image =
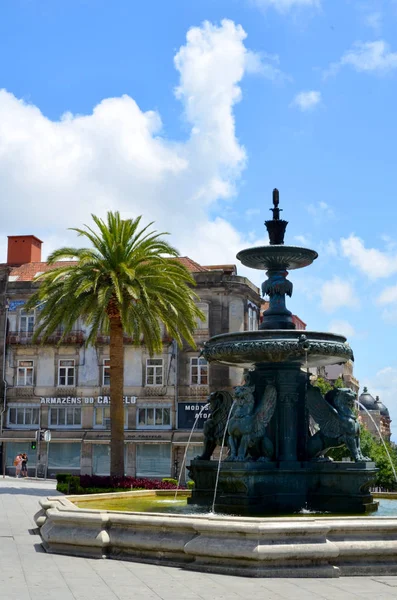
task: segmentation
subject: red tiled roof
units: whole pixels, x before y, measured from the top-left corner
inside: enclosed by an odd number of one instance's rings
[[[77,261],[60,261],[50,265],[46,262],[34,262],[28,263],[15,267],[10,267],[10,272],[11,282],[16,281],[32,281],[37,274],[48,271],[60,266],[72,265]],[[208,269],[200,265],[188,257],[178,257],[177,260],[183,264],[190,272],[194,272],[207,271]],[[0,267],[8,266],[3,263]]]
[[[183,264],[190,272],[202,272],[210,270],[206,267],[199,265],[199,264],[188,257],[178,257],[177,260]]]
[[[227,273],[231,273],[236,274],[237,270],[236,265],[232,264],[225,264],[221,265],[206,265],[205,268],[207,270],[219,270],[223,271]]]

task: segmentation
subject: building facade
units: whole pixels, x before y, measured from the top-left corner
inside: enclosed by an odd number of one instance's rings
[[[43,344],[31,342],[38,316],[38,311],[26,312],[23,307],[37,285],[33,280],[37,274],[51,268],[41,260],[41,241],[33,236],[10,236],[7,263],[0,266],[1,428],[0,432],[3,472],[13,473],[13,459],[18,452],[27,452],[29,459],[29,474],[54,476],[58,472],[107,475],[110,467],[109,337],[99,335],[95,346],[85,346],[86,330],[83,323],[76,323],[74,329],[61,341],[61,330]],[[211,336],[232,331],[240,331],[258,328],[260,305],[259,290],[248,279],[238,276],[234,265],[204,267],[183,256],[181,261],[192,273],[197,285],[195,289],[200,299],[199,305],[206,317],[204,322],[198,321],[194,336],[197,346],[196,350],[186,346],[180,350],[164,331],[162,353],[151,358],[143,345],[135,345],[132,339],[125,337],[124,405],[125,409],[125,469],[128,476],[154,477],[185,476],[183,460],[190,431],[197,417],[196,428],[186,462],[199,452],[202,441],[202,428],[209,413],[204,407],[209,393],[216,389],[230,389],[242,381],[242,369],[217,365],[210,367],[200,355],[200,347]],[[38,430],[51,431],[51,442],[34,442]]]
[[[358,399],[359,420],[368,430],[373,436],[379,439],[381,434],[383,440],[390,441],[391,435],[391,421],[389,412],[386,406],[380,401],[379,396],[375,398],[371,395],[366,387],[364,387],[363,392]]]
[[[330,365],[319,367],[316,371],[316,376],[324,379],[333,385],[338,379],[342,379],[345,387],[352,389],[358,395],[359,387],[359,381],[354,375],[353,371],[354,363],[350,360],[345,363],[340,365]]]

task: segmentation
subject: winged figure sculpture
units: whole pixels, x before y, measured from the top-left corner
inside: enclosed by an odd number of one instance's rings
[[[255,389],[255,385],[248,385],[236,386],[234,389],[234,398],[236,405],[231,417],[228,428],[230,454],[228,460],[236,461],[253,460],[269,460],[273,454],[273,445],[270,439],[265,435],[265,431],[274,413],[277,399],[277,391],[274,385],[267,384],[265,388],[264,392],[257,406],[255,407],[254,393]]]
[[[319,430],[309,438],[308,447],[309,456],[313,458],[325,455],[328,450],[335,447],[346,445],[353,459],[357,462],[363,462],[371,460],[363,456],[360,446],[360,427],[354,409],[356,396],[354,392],[348,388],[335,388],[329,391],[324,397],[318,387],[309,385],[306,397],[309,414],[319,426]]]

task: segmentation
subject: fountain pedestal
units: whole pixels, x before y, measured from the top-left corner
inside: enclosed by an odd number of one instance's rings
[[[216,512],[235,515],[286,515],[298,512],[302,509],[318,512],[367,514],[378,509],[368,489],[376,474],[375,463],[307,462],[290,462],[288,467],[272,462],[232,462],[224,461],[221,467],[215,506]],[[188,503],[203,505],[210,507],[212,503],[218,464],[214,461],[193,460],[190,465],[190,474],[196,484]]]

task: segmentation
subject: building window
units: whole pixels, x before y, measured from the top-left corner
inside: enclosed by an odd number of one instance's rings
[[[10,406],[8,410],[8,426],[11,428],[37,428],[39,424],[39,407],[35,406],[26,407],[14,406]]]
[[[191,371],[190,379],[191,385],[208,385],[208,363],[204,358],[200,357],[191,358],[191,368],[190,373]]]
[[[92,444],[92,471],[93,475],[106,476],[110,475],[110,444]],[[124,448],[124,457],[125,471],[127,464],[127,446],[125,443]]]
[[[94,408],[94,428],[100,428],[110,430],[111,425],[110,416],[110,405],[106,406],[100,406]],[[128,430],[128,409],[126,406],[124,409],[124,428]]]
[[[157,385],[162,386],[163,384],[163,359],[146,359],[146,385],[153,385],[153,386]]]
[[[198,303],[197,306],[204,314],[205,318],[203,322],[198,318],[196,324],[196,329],[201,330],[207,330],[209,327],[209,305],[206,303]]]
[[[75,386],[75,363],[74,359],[69,359],[67,360],[63,359],[59,360],[58,377],[58,386]]]
[[[49,413],[49,421],[50,427],[81,427],[82,422],[81,419],[81,407],[51,407]]]
[[[11,474],[15,474],[15,468],[13,464],[15,458],[18,454],[25,453],[28,455],[28,468],[36,467],[36,451],[32,451],[31,446],[31,442],[14,442],[8,441],[4,445],[6,453],[6,467],[11,469]]]
[[[54,469],[76,470],[80,469],[81,453],[81,444],[73,442],[57,442],[49,444],[48,467]]]
[[[102,378],[102,385],[105,386],[110,386],[110,359],[104,359],[103,363]]]
[[[253,331],[258,329],[258,320],[257,313],[256,309],[249,305],[248,310],[248,329],[249,331]]]
[[[171,410],[170,406],[166,407],[139,407],[137,413],[137,428],[142,429],[149,429],[158,428],[169,429],[171,426]]]
[[[19,332],[22,334],[32,334],[34,329],[34,325],[35,319],[34,312],[27,312],[23,310],[22,310],[20,314],[19,327]]]
[[[137,476],[160,477],[169,477],[171,474],[171,444],[137,444],[136,449],[136,472]]]
[[[34,362],[31,360],[18,360],[17,381],[17,386],[32,386],[33,384],[34,366]]]

